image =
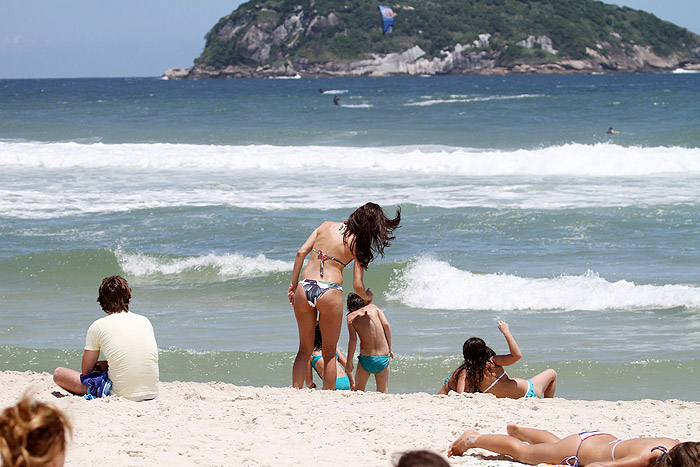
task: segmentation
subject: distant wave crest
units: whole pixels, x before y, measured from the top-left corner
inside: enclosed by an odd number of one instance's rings
[[[232,254],[215,255],[211,254],[200,256],[177,258],[162,257],[151,255],[128,253],[118,250],[114,253],[121,268],[129,275],[139,277],[159,275],[172,276],[196,272],[210,272],[224,278],[260,277],[280,272],[286,272],[291,270],[293,263],[269,259],[261,254],[255,257]]]
[[[664,147],[627,147],[609,143],[587,144],[570,144],[512,151],[434,146],[356,147],[298,146],[271,146],[267,145],[229,146],[155,143],[151,144],[110,144],[48,143],[0,141],[0,167],[11,168],[59,169],[70,168],[106,168],[172,170],[252,170],[278,172],[293,170],[318,170],[317,159],[324,159],[323,170],[387,172],[394,173],[449,174],[469,176],[530,175],[593,176],[643,176],[647,175],[700,173],[700,148]],[[326,157],[331,152],[335,157]]]
[[[439,99],[430,98],[425,100],[403,104],[406,106],[429,106],[441,104],[461,103],[480,102],[520,99],[545,97],[546,96],[535,94],[521,94],[519,95],[489,96],[452,95],[450,95],[449,98]]]
[[[387,294],[387,299],[399,301],[405,305],[417,308],[459,310],[492,310],[496,311],[513,310],[519,311],[542,310],[556,311],[666,308],[683,307],[700,308],[700,288],[683,285],[640,285],[624,280],[610,282],[590,271],[578,276],[564,275],[553,278],[529,278],[506,274],[479,274],[458,269],[443,261],[423,257],[415,260],[397,273]]]

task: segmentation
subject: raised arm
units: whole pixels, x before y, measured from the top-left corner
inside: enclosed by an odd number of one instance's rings
[[[345,368],[346,373],[351,374],[354,369],[353,360],[354,354],[356,349],[357,341],[357,333],[352,321],[352,319],[348,318],[347,323],[348,331],[349,335],[348,350],[347,358]]]
[[[381,309],[377,308],[378,316],[382,325],[389,349],[389,354],[390,358],[395,358],[392,350],[391,331],[389,323],[385,315]]]
[[[288,293],[290,304],[293,304],[294,294],[298,284],[299,278],[304,261],[306,257],[312,249],[317,236],[318,229],[315,229],[296,253],[296,256],[289,288]]]
[[[355,292],[365,301],[365,305],[369,305],[372,301],[374,296],[369,288],[365,289],[364,280],[364,269],[360,265],[358,261],[354,261],[353,278],[353,287]]]
[[[510,332],[508,324],[504,321],[498,321],[498,327],[504,336],[509,348],[509,354],[505,355],[497,355],[493,357],[493,360],[496,365],[503,366],[511,365],[519,361],[522,356],[520,348]]]

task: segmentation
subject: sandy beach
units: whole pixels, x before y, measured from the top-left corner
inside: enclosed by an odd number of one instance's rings
[[[642,400],[638,401],[595,401],[511,399],[500,400],[488,394],[458,394],[443,396],[422,393],[397,395],[393,394],[330,392],[286,388],[244,387],[222,383],[162,382],[156,401],[137,403],[117,397],[88,401],[69,394],[55,386],[49,373],[0,371],[0,404],[3,408],[13,404],[27,391],[38,400],[53,403],[67,414],[74,426],[74,436],[67,453],[67,466],[115,465],[124,466],[164,465],[265,466],[319,465],[324,466],[390,466],[401,452],[414,449],[430,449],[444,454],[452,441],[468,426],[484,433],[504,433],[507,422],[549,429],[560,436],[588,429],[605,430],[619,436],[671,436],[683,441],[700,440],[700,402]],[[449,459],[452,465],[508,465],[507,458],[475,451],[460,458]]]

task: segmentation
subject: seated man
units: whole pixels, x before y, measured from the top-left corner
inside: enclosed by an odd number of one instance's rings
[[[54,375],[54,382],[71,393],[82,395],[87,393],[87,386],[81,384],[80,376],[96,370],[103,371],[108,368],[108,376],[112,383],[111,393],[136,401],[153,399],[157,396],[159,375],[158,358],[158,350],[152,325],[146,317],[128,311],[131,294],[131,290],[126,280],[118,275],[104,278],[99,290],[98,302],[107,315],[93,322],[87,331],[86,342],[82,359],[81,372],[63,367],[56,368]],[[101,350],[106,360],[98,362]]]

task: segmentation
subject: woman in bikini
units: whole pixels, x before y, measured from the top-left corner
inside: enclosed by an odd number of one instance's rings
[[[389,219],[380,206],[374,203],[368,203],[353,212],[345,222],[325,222],[315,229],[297,252],[288,294],[290,302],[294,308],[299,334],[299,349],[293,366],[292,385],[296,388],[303,388],[311,355],[314,345],[314,330],[317,320],[323,337],[322,353],[324,369],[324,389],[335,389],[337,366],[335,354],[343,320],[343,296],[342,292],[343,268],[354,260],[353,285],[355,292],[369,304],[373,298],[372,292],[364,287],[364,272],[377,254],[384,257],[384,249],[390,245],[394,238],[392,233],[400,224],[400,207],[394,219]],[[303,262],[310,252],[309,261],[302,271]]]
[[[446,379],[438,394],[448,394],[451,390],[457,392],[474,392],[490,393],[500,398],[542,397],[549,398],[554,397],[557,377],[555,370],[549,369],[529,379],[515,378],[509,377],[503,367],[516,363],[523,356],[518,345],[509,330],[508,324],[504,321],[498,321],[498,328],[504,336],[509,347],[509,355],[498,355],[479,338],[472,337],[465,342],[463,347],[464,363],[454,371],[450,377]]]
[[[574,434],[561,439],[548,431],[509,424],[507,428],[508,435],[483,435],[473,430],[466,430],[449,448],[447,457],[460,456],[468,449],[479,448],[506,455],[521,463],[536,465],[542,463],[564,464],[574,467],[695,467],[700,465],[700,442],[680,442],[674,439],[662,437],[656,438],[619,438],[608,433],[597,431]]]

